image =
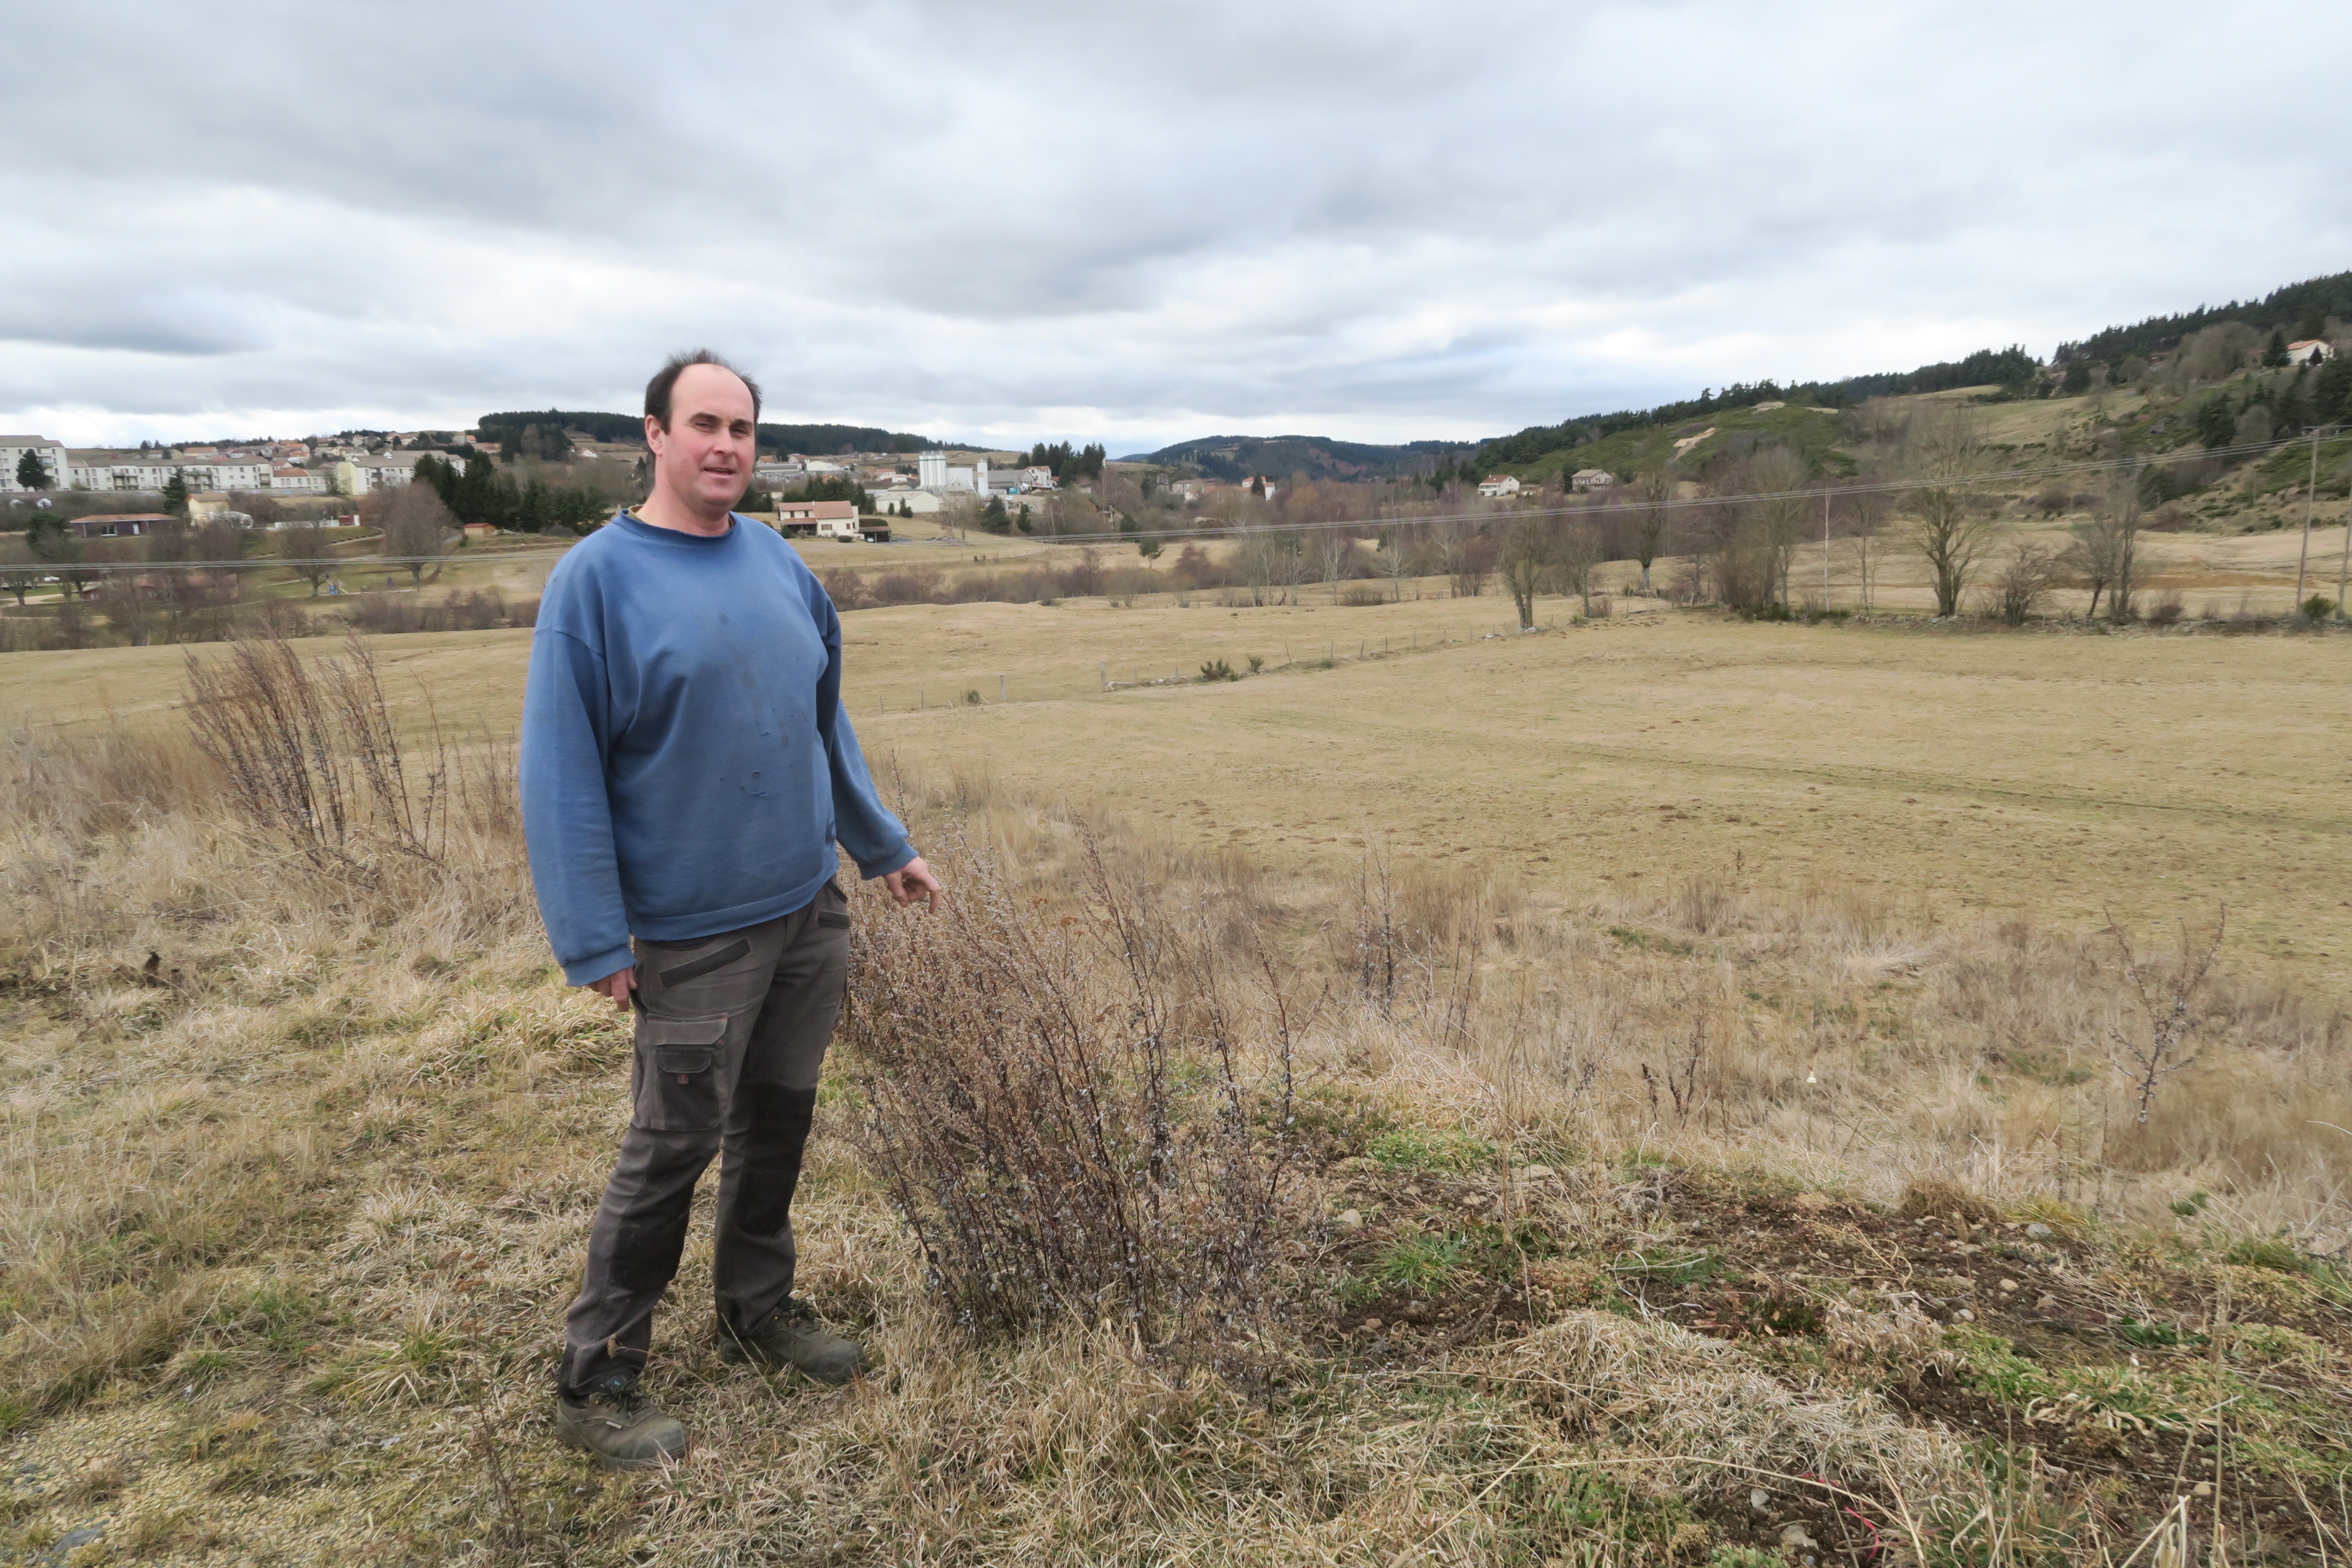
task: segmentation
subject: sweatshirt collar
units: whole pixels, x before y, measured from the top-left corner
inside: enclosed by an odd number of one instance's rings
[[[613,523],[629,536],[654,542],[677,544],[691,548],[713,548],[725,545],[733,540],[743,525],[743,518],[730,512],[730,526],[725,533],[715,535],[694,534],[677,530],[657,527],[643,521],[625,509],[616,514]]]

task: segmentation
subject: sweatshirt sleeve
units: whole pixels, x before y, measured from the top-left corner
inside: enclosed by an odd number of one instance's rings
[[[570,984],[588,984],[633,963],[625,907],[622,895],[604,763],[610,742],[609,689],[603,659],[577,637],[543,626],[534,635],[526,685],[520,757],[520,780],[527,850],[538,904],[556,956]]]
[[[817,689],[816,720],[829,764],[836,837],[856,862],[863,879],[871,879],[902,868],[918,857],[901,822],[880,802],[848,715],[841,709],[842,634],[837,612],[821,585],[811,578],[815,611],[827,654],[827,664]]]

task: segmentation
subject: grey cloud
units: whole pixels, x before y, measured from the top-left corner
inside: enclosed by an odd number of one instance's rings
[[[30,78],[0,106],[0,130],[21,153],[0,195],[38,220],[0,251],[0,421],[69,417],[79,430],[325,409],[449,423],[499,404],[624,405],[661,351],[709,339],[751,357],[793,414],[953,431],[1322,427],[1336,435],[1486,432],[1741,379],[1878,370],[2017,339],[2032,344],[2344,266],[2352,212],[2324,95],[2276,90],[2281,57],[2182,5],[1805,6],[1715,0],[1554,5],[1023,4],[721,5],[676,16],[613,5],[284,8],[223,3],[28,13],[11,44],[16,58],[115,61],[104,116],[68,72]],[[2318,59],[2352,39],[2352,18],[2315,4],[2274,19]]]

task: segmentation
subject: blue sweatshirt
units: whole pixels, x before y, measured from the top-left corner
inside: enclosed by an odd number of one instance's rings
[[[537,621],[525,693],[520,780],[529,858],[540,910],[568,982],[587,984],[632,963],[629,937],[683,942],[757,923],[804,908],[836,870],[836,837],[869,879],[900,868],[916,858],[902,824],[879,802],[847,716],[840,710],[841,634],[837,613],[820,583],[774,530],[737,517],[727,534],[709,538],[651,526],[624,513],[571,550],[550,574]]]

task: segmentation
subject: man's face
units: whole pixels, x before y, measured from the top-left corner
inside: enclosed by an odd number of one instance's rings
[[[697,514],[713,519],[731,509],[743,494],[752,470],[756,448],[755,412],[750,391],[739,376],[717,365],[688,365],[673,386],[668,429],[648,416],[646,437],[656,462],[656,485]]]

